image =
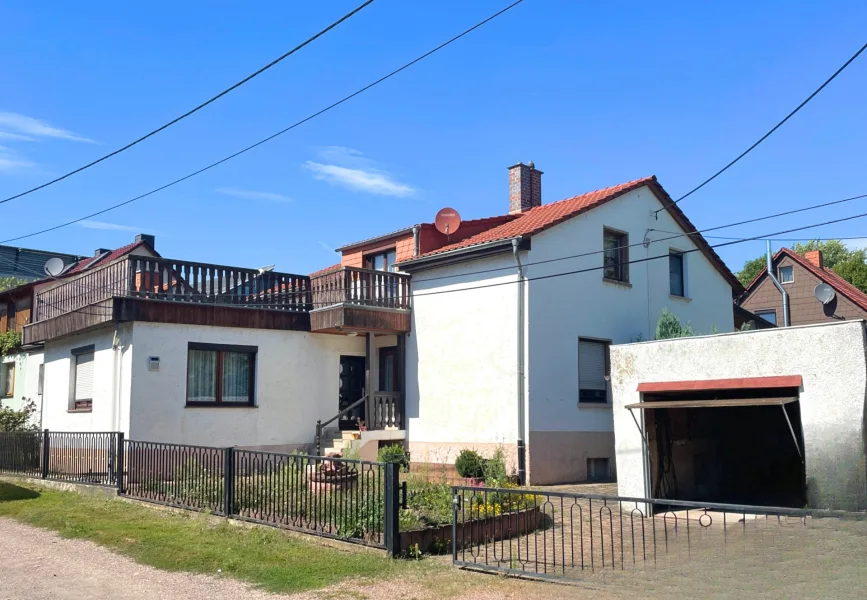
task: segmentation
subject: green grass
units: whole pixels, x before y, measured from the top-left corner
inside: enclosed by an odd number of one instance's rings
[[[32,488],[0,482],[0,516],[10,517],[22,522],[56,531],[64,537],[88,540],[116,551],[144,564],[169,571],[183,571],[216,575],[220,569],[223,575],[243,580],[269,591],[285,593],[324,588],[349,578],[366,579],[398,578],[434,568],[403,561],[390,560],[383,555],[367,551],[344,551],[301,540],[278,530],[239,527],[225,523],[214,524],[213,520],[197,514],[181,515],[115,500],[86,498],[74,493]]]

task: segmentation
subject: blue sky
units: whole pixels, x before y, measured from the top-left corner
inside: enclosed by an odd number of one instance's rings
[[[338,261],[331,248],[432,218],[441,206],[454,206],[468,219],[507,211],[507,165],[532,159],[543,172],[546,203],[654,173],[675,198],[728,162],[796,105],[864,43],[867,3],[857,2],[678,3],[662,8],[645,3],[526,0],[522,5],[404,73],[327,114],[217,169],[88,223],[17,242],[24,246],[90,254],[95,248],[120,246],[140,231],[156,233],[158,250],[165,256],[251,267],[276,263],[280,270],[305,273]],[[81,3],[8,1],[0,5],[0,196],[8,196],[78,166],[167,121],[273,59],[359,3],[351,1],[269,3],[264,5],[218,2]],[[506,0],[379,1],[319,41],[189,119],[116,158],[50,188],[0,206],[4,239],[74,218],[157,187],[289,125],[390,71],[506,5]],[[726,174],[681,204],[699,229],[865,192],[867,56],[862,56],[793,120]],[[867,199],[830,209],[718,232],[722,235],[750,236],[867,211]],[[764,248],[759,241],[720,250],[734,271]],[[865,219],[814,230],[821,237],[867,235]]]

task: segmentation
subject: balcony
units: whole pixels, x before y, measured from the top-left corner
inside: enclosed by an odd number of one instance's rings
[[[310,282],[312,293],[313,309],[310,314],[311,331],[329,333],[358,333],[363,332],[404,333],[410,331],[410,276],[406,274],[351,267],[343,267],[337,270],[313,277]]]
[[[37,343],[91,328],[108,322],[145,321],[219,326],[316,331],[331,333],[370,332],[399,333],[409,331],[409,275],[346,268],[313,278],[301,275],[143,256],[129,256],[112,263],[69,277],[39,285],[35,294],[32,323],[24,327],[24,344]]]

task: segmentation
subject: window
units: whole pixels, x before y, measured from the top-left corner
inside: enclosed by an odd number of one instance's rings
[[[587,458],[587,480],[604,480],[609,479],[610,475],[609,470],[609,458]]]
[[[8,307],[7,316],[7,331],[14,331],[16,328],[16,306],[14,301],[9,303]]]
[[[396,255],[395,248],[382,252],[365,256],[365,268],[383,271],[395,271]]]
[[[207,406],[254,406],[255,363],[257,348],[252,346],[236,346],[189,343],[188,350],[188,374],[186,402],[188,406],[202,405]]]
[[[775,325],[777,324],[776,315],[776,309],[770,309],[768,310],[758,310],[755,314],[761,317],[767,321]]]
[[[71,408],[74,410],[92,410],[94,373],[94,346],[89,346],[72,350],[74,366],[72,388],[72,404]]]
[[[684,255],[679,251],[670,249],[669,261],[670,295],[684,297],[686,296],[685,288],[684,265]]]
[[[621,282],[628,282],[628,234],[612,230],[606,228],[603,231],[603,249],[604,253],[603,266],[603,278]]]
[[[580,338],[578,346],[579,398],[579,403],[607,403],[608,399],[609,355],[609,342]]]
[[[779,281],[782,283],[790,283],[794,281],[793,266],[781,266],[778,271]]]
[[[3,397],[12,397],[14,394],[14,386],[15,366],[15,362],[8,362],[0,364],[0,389]]]

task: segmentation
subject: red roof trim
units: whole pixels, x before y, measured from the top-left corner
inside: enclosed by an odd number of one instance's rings
[[[801,375],[791,375],[789,376],[776,376],[707,380],[676,381],[670,382],[643,382],[638,385],[637,391],[648,393],[697,391],[706,391],[740,389],[756,389],[801,387],[803,382]]]
[[[844,296],[861,309],[867,311],[867,295],[859,289],[841,277],[829,268],[821,269],[816,265],[792,250],[787,248],[781,248],[774,256],[772,261],[774,266],[783,255],[789,257],[822,281],[833,287],[838,293]],[[758,283],[767,273],[767,267],[763,267],[746,287],[746,294],[740,302],[742,304],[756,288]]]

